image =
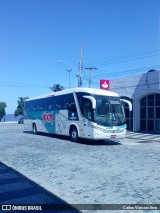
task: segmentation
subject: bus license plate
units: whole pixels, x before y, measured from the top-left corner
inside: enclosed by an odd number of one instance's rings
[[[110,138],[116,138],[116,135],[111,135]]]

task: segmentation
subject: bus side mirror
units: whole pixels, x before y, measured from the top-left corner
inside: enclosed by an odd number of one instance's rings
[[[129,107],[129,111],[132,111],[132,103],[129,101],[125,99],[121,99],[121,101],[127,103]]]
[[[95,109],[96,107],[96,101],[94,97],[90,96],[83,96],[83,98],[86,98],[90,100],[92,104],[92,108]]]

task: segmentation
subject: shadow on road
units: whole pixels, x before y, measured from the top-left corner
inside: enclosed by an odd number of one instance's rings
[[[50,212],[57,212],[61,213],[63,212],[67,213],[71,212],[76,213],[80,213],[80,211],[74,208],[63,200],[55,195],[51,193],[42,187],[26,177],[12,168],[7,166],[1,162],[0,163],[0,204],[5,205],[44,205],[46,206],[52,204],[58,204],[57,206],[61,207],[60,209],[62,208],[62,210],[57,210],[49,211]],[[3,212],[22,212],[20,211],[10,211],[6,210]],[[66,206],[68,210],[63,210],[63,206]],[[48,212],[47,210],[41,211],[42,212]]]
[[[94,146],[106,146],[104,145],[111,146],[116,145],[120,145],[122,144],[118,141],[114,140],[107,139],[109,140],[97,140],[83,139],[79,139],[78,143],[80,144]],[[38,133],[38,135],[44,136],[48,137],[55,138],[66,141],[70,140],[69,136],[65,136],[53,134],[45,133]],[[32,134],[34,134],[30,131],[23,131],[23,133]],[[73,143],[72,141],[71,143]]]
[[[110,146],[117,145],[121,145],[121,143],[117,141],[109,140],[96,140],[98,141],[94,140],[80,139],[79,142],[80,144],[94,146],[107,146],[105,145]]]

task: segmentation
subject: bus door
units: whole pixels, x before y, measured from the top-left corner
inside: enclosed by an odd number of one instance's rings
[[[91,123],[93,115],[92,103],[91,100],[90,100],[86,98],[84,98],[83,101],[82,113],[84,117],[83,119],[83,123],[82,126],[83,124],[82,130],[83,128],[83,136],[87,138],[91,138],[93,135],[93,129],[91,125]]]

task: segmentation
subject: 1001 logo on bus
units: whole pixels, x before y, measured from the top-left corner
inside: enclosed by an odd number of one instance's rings
[[[46,122],[53,124],[53,113],[45,113],[45,111],[42,115],[42,118],[43,122],[47,123]]]

